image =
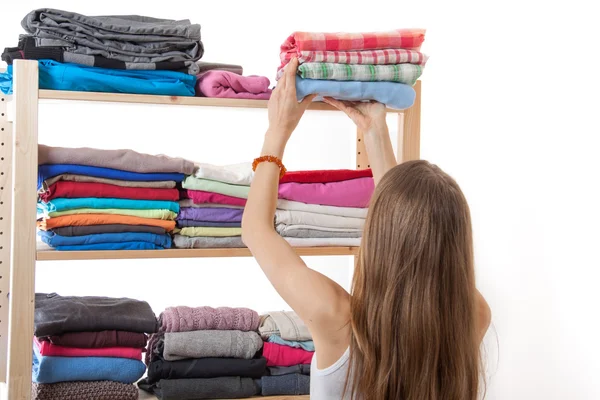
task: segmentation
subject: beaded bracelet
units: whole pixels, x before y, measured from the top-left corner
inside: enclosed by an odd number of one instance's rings
[[[256,171],[257,166],[262,162],[273,162],[279,167],[280,171],[279,179],[281,179],[287,171],[281,160],[277,157],[269,155],[265,155],[257,158],[253,161],[252,168],[253,171]]]

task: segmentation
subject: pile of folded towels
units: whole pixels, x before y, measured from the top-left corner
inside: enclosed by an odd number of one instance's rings
[[[148,376],[139,383],[140,388],[154,394],[161,400],[181,399],[244,398],[260,394],[259,380],[266,372],[267,360],[260,355],[263,342],[257,331],[259,324],[259,315],[255,311],[245,308],[234,308],[188,307],[180,306],[167,308],[159,317],[159,332],[151,337],[146,355],[146,361],[148,368]]]
[[[267,362],[267,375],[261,378],[261,392],[263,396],[284,395],[307,395],[310,391],[310,365],[315,350],[311,335],[306,326],[294,312],[277,311],[262,315],[259,330],[261,337],[265,340],[262,353]]]
[[[143,154],[128,150],[101,150],[89,148],[64,148],[39,145],[38,150],[38,227],[41,240],[57,250],[146,250],[170,248],[172,242],[170,234],[175,228],[175,220],[179,212],[179,191],[175,185],[196,169],[193,163],[179,158]]]
[[[194,174],[186,177],[182,184],[183,189],[180,204],[180,214],[177,219],[178,230],[174,237],[174,246],[180,248],[221,248],[244,247],[241,238],[241,224],[243,211],[248,195],[253,174],[250,162],[224,166],[219,166],[199,163]]]
[[[414,103],[415,93],[412,87],[420,76],[428,58],[419,51],[425,37],[425,29],[401,29],[388,32],[366,33],[334,33],[294,32],[281,46],[280,58],[282,62],[278,70],[278,79],[282,76],[284,68],[294,56],[299,60],[296,81],[297,96],[299,100],[310,94],[315,94],[353,101],[375,100],[395,109],[407,109]]]
[[[280,181],[277,208],[275,216],[276,230],[282,236],[294,247],[338,246],[359,246],[370,199],[374,190],[374,183],[370,169],[362,170],[322,170],[287,172]]]
[[[146,369],[142,359],[142,353],[146,345],[147,335],[157,332],[157,323],[155,315],[147,302],[124,298],[90,297],[64,297],[57,294],[37,293],[35,297],[35,308],[32,382],[32,400],[56,400],[98,398],[106,399],[133,400],[138,398],[138,389],[132,384],[142,377]]]

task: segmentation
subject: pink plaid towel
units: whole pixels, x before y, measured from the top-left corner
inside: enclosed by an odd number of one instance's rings
[[[229,98],[248,99],[254,99],[269,100],[272,90],[269,88],[270,82],[268,78],[261,76],[243,76],[228,71],[216,70],[212,70],[197,76],[196,95],[202,94],[207,97]]]
[[[289,53],[289,59],[294,56],[300,56],[302,51],[338,51],[361,50],[388,49],[398,49],[419,50],[424,40],[426,31],[423,29],[399,29],[393,31],[383,32],[361,33],[328,33],[306,32],[296,32],[289,36],[288,38],[281,46],[282,59],[287,58],[283,53]]]
[[[259,323],[259,316],[257,312],[246,308],[234,308],[224,307],[218,308],[177,306],[179,307],[170,307],[161,313],[159,320],[161,332],[182,332],[200,330],[229,330],[254,331],[258,329]]]

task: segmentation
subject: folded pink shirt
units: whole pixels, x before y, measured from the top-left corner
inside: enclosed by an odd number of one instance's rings
[[[269,79],[263,76],[243,76],[228,71],[218,70],[212,70],[197,76],[197,95],[200,93],[207,97],[269,100],[272,91],[269,87],[270,83]]]
[[[245,206],[246,202],[246,199],[229,196],[217,193],[194,190],[186,190],[185,193],[189,199],[191,199],[194,204],[218,204],[240,206]]]
[[[363,208],[367,207],[374,190],[374,183],[373,178],[367,177],[337,182],[321,183],[298,183],[292,182],[280,184],[278,194],[281,199],[291,200],[311,204],[328,205],[342,207],[350,207]]]
[[[292,366],[300,364],[309,364],[311,363],[314,352],[304,350],[300,348],[295,348],[288,346],[267,342],[265,342],[263,346],[263,357],[265,357],[267,361],[267,366]]]
[[[36,338],[34,340],[42,356],[76,357],[102,357],[125,358],[139,360],[141,361],[142,357],[142,349],[140,348],[116,347],[96,348],[78,348],[55,345],[48,341],[41,341]]]

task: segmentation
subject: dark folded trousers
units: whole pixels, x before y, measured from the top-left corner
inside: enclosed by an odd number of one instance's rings
[[[310,375],[310,370],[311,364],[301,364],[288,367],[275,366],[273,367],[268,367],[268,375],[274,376],[292,374],[297,374]]]
[[[151,362],[148,366],[148,374],[147,381],[151,384],[159,381],[162,379],[185,379],[204,378],[231,377],[238,377],[259,378],[265,374],[267,360],[262,357],[257,359],[212,358],[192,359],[188,359],[176,361],[166,361],[161,359]]]
[[[310,393],[310,376],[299,374],[288,374],[290,375],[270,376],[265,376],[261,378],[262,396],[286,395],[306,395]]]
[[[62,296],[55,294],[36,293],[35,298],[34,335],[40,337],[58,335],[69,332],[115,330],[143,333],[153,333],[157,331],[158,324],[155,315],[147,302],[126,298],[88,297]]]
[[[146,379],[139,382],[138,386],[142,389],[156,395],[161,400],[191,400],[214,399],[231,399],[251,397],[260,394],[260,388],[252,378],[228,377],[219,377],[221,378],[201,379],[163,379],[155,384],[148,384]]]

